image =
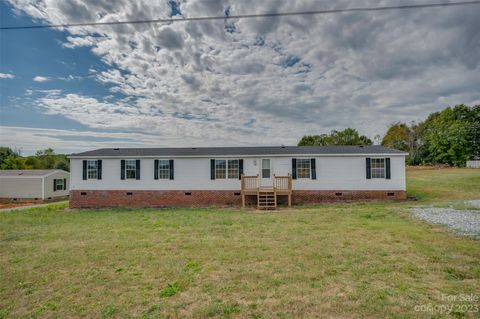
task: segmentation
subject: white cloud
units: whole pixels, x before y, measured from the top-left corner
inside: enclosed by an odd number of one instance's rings
[[[0,73],[0,79],[11,79],[15,78],[15,75],[7,73]]]
[[[126,147],[166,147],[174,145],[180,147],[188,147],[192,145],[190,142],[185,141],[183,137],[179,136],[161,136],[150,134],[135,132],[123,132],[99,131],[89,130],[85,131],[58,129],[52,129],[25,127],[5,126],[0,126],[0,136],[9,136],[9,140],[1,140],[2,145],[21,150],[22,155],[30,155],[39,150],[51,147],[58,153],[68,154],[78,152],[99,148]],[[217,142],[211,145],[222,146],[241,145],[239,144],[232,144],[225,139],[220,137]],[[191,137],[195,145],[200,144],[202,139],[201,137]],[[257,143],[251,143],[252,146]]]
[[[136,133],[97,132],[93,131],[79,131],[73,130],[51,129],[22,127],[0,126],[0,136],[9,136],[9,141],[2,141],[2,144],[16,149],[20,149],[24,155],[29,155],[40,149],[51,147],[58,153],[71,153],[95,148],[110,147],[131,147],[137,144],[145,146],[154,144],[159,139],[154,136],[146,134]]]
[[[479,5],[457,8],[442,8],[397,11],[223,21],[181,22],[170,24],[141,24],[71,28],[64,46],[69,48],[88,47],[108,66],[108,71],[90,72],[99,83],[111,86],[111,91],[127,97],[120,99],[109,96],[93,98],[79,94],[46,95],[37,101],[40,108],[48,114],[58,114],[95,129],[132,130],[153,133],[176,145],[178,137],[184,144],[248,144],[295,144],[301,136],[351,126],[371,136],[385,131],[387,125],[394,121],[419,120],[431,112],[456,103],[478,103],[480,82]],[[53,23],[97,20],[101,21],[134,20],[168,17],[170,12],[168,1],[120,1],[112,5],[110,1],[71,1],[67,3],[42,0],[9,0],[16,9],[38,19]],[[279,11],[300,11],[347,7],[352,6],[352,1],[276,1],[232,1],[179,1],[183,17],[221,15],[228,9],[231,14]],[[378,6],[378,1],[358,0],[354,6]],[[381,4],[392,5],[395,1],[385,0]]]
[[[33,81],[38,82],[45,82],[49,80],[50,80],[50,78],[42,76],[35,76],[33,79]]]

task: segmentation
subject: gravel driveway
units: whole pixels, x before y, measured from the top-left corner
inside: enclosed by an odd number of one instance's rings
[[[446,225],[447,227],[455,232],[466,235],[480,236],[480,212],[475,210],[458,210],[451,208],[435,208],[431,207],[427,208],[422,208],[418,207],[412,209],[412,213],[418,218],[431,223]],[[471,202],[467,202],[468,205],[475,206]],[[472,202],[477,202],[480,206],[480,200]]]

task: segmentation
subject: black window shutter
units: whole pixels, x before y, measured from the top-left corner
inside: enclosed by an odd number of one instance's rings
[[[244,172],[243,163],[243,159],[239,159],[239,179],[241,179],[241,175],[242,176]]]
[[[371,179],[371,160],[370,158],[366,158],[366,177],[367,179]]]
[[[296,163],[296,159],[294,158],[292,158],[292,179],[297,179],[297,174]]]
[[[56,181],[58,180],[54,179],[53,182],[53,191],[55,192],[57,190],[56,187]]]
[[[67,187],[66,182],[66,178],[64,178],[63,181],[63,190],[64,190],[68,189],[65,187]]]
[[[159,179],[159,160],[154,160],[154,179],[157,180]]]
[[[140,160],[136,160],[136,179],[139,180],[140,180]]]
[[[211,177],[210,175],[211,180],[215,180],[215,160],[213,159],[210,160],[211,166]]]
[[[316,178],[316,160],[317,159],[313,158],[311,160],[311,179],[315,180]]]
[[[98,160],[97,163],[97,179],[100,180],[102,179],[102,160]]]
[[[83,180],[86,180],[87,178],[87,161],[85,160],[83,160]]]
[[[174,160],[169,160],[169,164],[170,176],[170,180],[174,180]]]
[[[391,179],[391,171],[390,158],[386,158],[385,161],[386,175],[386,179]]]
[[[121,180],[125,180],[125,160],[121,160]]]

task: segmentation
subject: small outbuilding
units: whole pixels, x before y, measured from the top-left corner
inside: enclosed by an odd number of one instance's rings
[[[469,168],[478,168],[476,169],[480,168],[480,159],[476,159],[474,160],[468,160],[466,163],[466,167]]]
[[[70,173],[62,170],[52,169],[37,169],[35,170],[0,170],[0,201],[33,200],[47,200],[59,198],[68,198],[70,181]]]

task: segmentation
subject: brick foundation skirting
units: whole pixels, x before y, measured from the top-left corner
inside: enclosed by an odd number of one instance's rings
[[[220,190],[208,191],[194,190],[190,191],[134,190],[130,191],[126,190],[74,190],[70,192],[70,208],[90,208],[113,207],[184,207],[227,206],[241,206],[241,198],[240,191],[226,191]],[[391,200],[402,200],[406,199],[406,191],[400,191],[309,191],[299,190],[292,193],[292,203],[296,204],[315,203],[337,201]],[[246,201],[248,205],[256,205],[256,195],[251,196],[247,196]],[[278,196],[278,203],[286,203],[287,196]]]

